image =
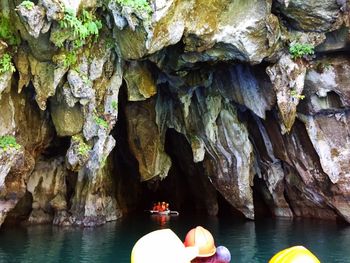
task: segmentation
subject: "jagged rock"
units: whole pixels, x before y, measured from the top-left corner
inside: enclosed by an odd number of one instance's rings
[[[8,47],[7,43],[1,40],[0,41],[0,55],[3,55],[4,52]]]
[[[121,61],[118,60],[115,67],[115,71],[114,73],[111,77],[108,84],[107,85],[105,96],[104,109],[105,109],[104,114],[105,116],[109,116],[109,120],[112,125],[113,126],[117,120],[118,114],[118,103],[119,99],[118,99],[120,87],[121,87],[123,79],[122,78],[122,74]]]
[[[325,42],[318,46],[316,49],[317,52],[330,52],[341,51],[346,50],[350,43],[350,41],[349,28],[348,28],[344,26],[337,30],[327,33]]]
[[[71,91],[69,84],[66,82],[62,87],[62,95],[64,99],[65,103],[66,104],[70,107],[74,107],[75,105],[79,100],[79,99],[74,97]]]
[[[59,20],[62,16],[63,10],[63,6],[59,1],[55,0],[41,0],[39,1],[45,9],[46,11],[46,16],[49,22],[50,21],[55,20]]]
[[[346,201],[349,197],[348,191],[345,188],[345,173],[341,174],[327,174],[329,164],[326,157],[329,152],[327,149],[331,149],[335,144],[326,137],[335,136],[331,131],[335,129],[341,133],[339,141],[335,141],[341,145],[345,145],[344,140],[346,141],[349,136],[344,128],[346,124],[337,121],[335,117],[331,118],[326,115],[320,115],[314,120],[323,124],[330,121],[330,123],[325,125],[325,129],[315,130],[320,137],[320,141],[315,137],[311,130],[311,120],[315,117],[309,116],[302,117],[307,129],[300,121],[296,122],[290,134],[282,136],[276,124],[270,117],[265,126],[272,143],[274,153],[276,158],[284,162],[285,178],[285,187],[289,204],[297,216],[310,217],[316,217],[328,219],[335,219],[339,215],[345,220],[349,222],[349,206]],[[338,169],[344,160],[348,158],[347,148],[339,145],[339,155],[333,156],[335,163],[331,165]],[[320,147],[325,147],[325,153],[320,153]],[[309,137],[305,134],[310,134]]]
[[[251,169],[253,160],[253,149],[248,137],[248,133],[245,126],[238,121],[235,108],[230,105],[225,104],[220,112],[217,122],[217,131],[214,141],[209,141],[209,157],[205,161],[206,174],[209,175],[215,187],[229,203],[244,214],[247,218],[254,219],[254,214],[253,195],[251,187],[253,183],[253,174]]]
[[[275,103],[275,96],[270,82],[263,75],[259,74],[259,69],[254,69],[251,67],[244,65],[239,65],[235,66],[229,66],[215,72],[214,77],[214,88],[221,92],[223,97],[242,105],[250,109],[257,115],[262,118],[265,118],[265,113],[267,110],[271,110]]]
[[[29,100],[30,94],[18,94],[12,92],[5,95],[0,102],[0,109],[3,113],[0,118],[1,122],[0,129],[1,135],[16,133],[17,143],[21,145],[21,148],[15,152],[7,152],[1,154],[2,162],[0,165],[2,172],[2,178],[4,183],[0,188],[0,201],[3,205],[4,210],[0,212],[4,217],[0,219],[1,222],[16,208],[18,203],[25,197],[27,179],[35,164],[35,159],[48,145],[53,135],[51,126],[49,124],[49,118],[44,113],[37,109],[37,106]],[[8,172],[5,176],[5,170]],[[16,211],[19,213],[22,211]]]
[[[34,170],[30,176],[27,183],[27,190],[33,195],[32,211],[28,219],[29,223],[34,224],[51,223],[55,215],[60,211],[67,209],[66,196],[66,187],[65,178],[68,174],[63,161],[63,157],[58,159],[48,160],[41,160],[37,161]],[[54,207],[51,205],[54,204]]]
[[[165,179],[171,166],[171,160],[165,152],[164,147],[163,135],[159,133],[159,129],[156,122],[155,102],[154,98],[149,100],[137,103],[129,103],[126,108],[127,121],[128,123],[129,138],[128,138],[131,149],[139,163],[139,170],[141,177],[141,181],[146,181],[155,178]]]
[[[46,102],[48,98],[54,95],[56,90],[55,75],[55,67],[52,63],[48,62],[40,62],[30,55],[29,58],[31,73],[34,79],[32,80],[36,93],[36,100],[40,109],[45,111],[46,107]]]
[[[250,125],[250,130],[249,131],[254,142],[256,149],[254,149],[260,153],[256,156],[260,171],[257,171],[257,176],[265,181],[265,187],[261,190],[273,215],[283,217],[293,217],[293,213],[287,201],[284,193],[285,191],[285,181],[286,173],[283,167],[283,163],[275,157],[274,152],[273,145],[265,127],[260,119],[254,116],[254,126]],[[257,125],[258,129],[255,129]]]
[[[278,47],[278,43],[280,35],[280,31],[278,19],[270,12],[271,7],[268,1],[245,1],[245,3],[228,1],[214,1],[198,2],[192,7],[186,24],[184,40],[185,46],[185,50],[190,53],[183,55],[184,60],[191,62],[197,61],[226,60],[234,59],[254,63],[260,63],[263,59],[272,55]],[[202,54],[197,55],[190,52],[204,52]]]
[[[58,93],[50,102],[50,110],[53,122],[58,136],[71,136],[79,133],[82,131],[84,120],[80,105],[76,104],[75,106],[71,107],[65,103],[63,96]]]
[[[319,97],[326,97],[328,92],[333,91],[340,96],[339,98],[343,106],[350,106],[350,95],[348,87],[350,83],[350,61],[348,58],[340,57],[334,57],[332,58],[322,59],[316,61],[314,69],[308,71],[305,81],[305,91],[309,94],[315,94]]]
[[[74,135],[71,140],[71,144],[67,152],[66,156],[68,167],[70,170],[78,172],[85,165],[89,158],[89,152],[91,149],[90,145],[86,143],[81,135]]]
[[[112,11],[115,23],[117,27],[115,37],[119,44],[119,47],[123,58],[132,59],[143,57],[148,53],[150,54],[160,50],[164,47],[175,44],[180,41],[184,31],[185,17],[190,7],[188,2],[176,2],[172,0],[167,2],[161,1],[155,1],[153,11],[152,18],[146,13],[138,13],[134,19],[133,14],[134,11],[126,9],[120,10],[117,6],[109,5],[110,10]],[[144,28],[137,26],[138,22],[137,16],[145,17]],[[127,24],[131,27],[120,30]],[[154,21],[154,25],[150,24]]]
[[[337,23],[340,16],[341,11],[339,6],[336,1],[321,0],[316,2],[312,0],[290,0],[288,5],[283,5],[279,3],[281,1],[276,1],[276,7],[291,25],[296,28],[305,31],[311,31],[324,32],[334,30],[342,24]]]
[[[126,59],[137,59],[156,52],[167,46],[178,43],[182,36],[185,44],[185,50],[189,53],[185,53],[181,59],[193,63],[197,61],[226,60],[237,59],[254,63],[259,63],[264,58],[272,55],[277,46],[279,38],[279,26],[278,19],[270,13],[270,6],[268,2],[260,1],[258,5],[255,1],[248,1],[242,6],[240,2],[220,1],[201,2],[189,1],[155,1],[153,8],[153,13],[149,25],[144,25],[145,29],[139,26],[134,29],[126,28],[122,30],[116,29],[115,35],[122,56]],[[125,25],[119,14],[114,16],[116,24],[119,29]],[[244,46],[240,40],[244,38]],[[200,54],[195,52],[205,52]]]
[[[156,94],[157,90],[154,80],[150,72],[144,64],[136,61],[131,61],[128,65],[125,70],[124,75],[128,89],[128,101],[140,101],[145,100],[151,97]]]
[[[313,117],[309,116],[303,116],[302,119],[304,122],[310,139],[320,159],[323,170],[329,177],[333,184],[335,184],[339,181],[346,182],[346,178],[350,175],[350,171],[348,165],[347,165],[350,160],[349,141],[350,135],[348,131],[349,129],[348,125],[349,115],[346,111],[324,115],[318,115]]]
[[[22,49],[20,48],[17,53],[17,55],[15,58],[15,62],[16,68],[19,74],[18,89],[18,93],[20,93],[25,85],[25,87],[28,87],[30,80],[30,72],[28,56],[24,49]]]
[[[18,5],[16,9],[16,10],[29,34],[35,38],[39,38],[38,37],[44,25],[45,19],[45,10],[42,6],[36,5],[32,2],[33,6],[29,7],[23,4]]]
[[[293,61],[289,55],[284,54],[274,66],[268,67],[266,71],[270,78],[274,89],[277,96],[277,103],[281,117],[282,122],[282,128],[288,133],[291,129],[295,120],[296,114],[296,108],[299,103],[304,87],[305,77],[307,68],[305,63],[301,60]]]
[[[207,88],[206,89],[198,88],[194,90],[189,108],[189,114],[184,116],[179,106],[180,102],[161,92],[158,96],[157,107],[157,124],[163,134],[167,128],[174,128],[179,132],[185,134],[188,141],[191,142],[191,146],[196,145],[193,141],[195,140],[203,142],[207,153],[206,158],[204,158],[205,172],[215,187],[229,203],[240,211],[248,218],[254,218],[254,210],[252,192],[253,175],[252,171],[253,157],[252,159],[253,150],[248,138],[248,133],[246,127],[238,121],[237,115],[235,107],[221,97],[218,91]],[[194,156],[194,161],[201,161],[199,158]],[[194,155],[199,149],[193,149]]]
[[[106,165],[108,163],[107,158],[116,143],[112,136],[108,136],[105,130],[99,130],[98,139],[93,148],[89,156],[89,159],[84,167],[79,171],[75,193],[72,200],[72,207],[70,211],[71,215],[70,219],[74,224],[88,226],[100,225],[106,222],[115,220],[121,217],[121,212],[118,208],[110,172],[109,171]]]
[[[7,94],[3,94],[2,98],[0,100],[0,112],[2,112],[2,114],[0,114],[0,124],[1,122],[0,129],[0,136],[10,134],[14,134],[16,129],[15,115],[16,111],[13,99],[10,93],[5,93]]]
[[[0,226],[5,220],[8,214],[14,209],[16,205],[19,201],[24,195],[26,186],[25,185],[28,173],[32,168],[34,164],[34,160],[29,159],[25,156],[24,151],[22,147],[18,149],[13,147],[9,147],[5,150],[0,147]]]
[[[94,97],[94,91],[92,87],[93,83],[88,79],[88,75],[87,68],[84,69],[86,70],[80,70],[80,72],[77,71],[73,69],[70,69],[67,77],[71,90],[72,93],[75,98],[84,99],[88,99],[88,100]]]
[[[2,93],[10,88],[11,84],[11,80],[12,78],[13,72],[9,71],[2,73],[0,73],[0,98],[1,100]]]

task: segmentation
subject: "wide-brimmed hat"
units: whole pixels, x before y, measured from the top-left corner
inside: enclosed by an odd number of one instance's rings
[[[289,248],[288,248],[281,251],[276,254],[270,259],[269,263],[301,263],[299,262],[306,263],[320,263],[320,262],[316,256],[310,251],[304,247],[302,246],[294,246]]]
[[[147,234],[140,238],[135,244],[132,250],[131,255],[131,263],[165,263],[163,262],[172,263],[189,263],[190,261],[198,256],[199,252],[197,247],[185,247],[181,240],[179,238],[172,230],[168,229],[163,229],[161,230],[157,230]]]
[[[216,249],[213,236],[212,235],[208,230],[200,226],[197,226],[197,227],[190,230],[187,234],[184,243],[185,247],[197,247],[199,251],[199,253],[198,257],[209,257],[215,254],[216,253]]]

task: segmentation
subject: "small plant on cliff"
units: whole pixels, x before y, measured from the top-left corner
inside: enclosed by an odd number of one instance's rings
[[[306,58],[304,57],[309,56],[310,56],[314,55],[315,51],[314,50],[314,46],[310,44],[292,43],[289,48],[289,52],[291,55],[292,59]]]
[[[94,118],[95,121],[97,125],[98,125],[106,129],[108,129],[109,126],[107,121],[102,118],[95,115]]]
[[[147,12],[148,14],[152,13],[152,9],[148,1],[146,0],[115,0],[115,2],[122,6],[126,6],[129,7],[134,10],[140,12]]]
[[[0,149],[7,151],[9,149],[19,149],[21,147],[16,141],[16,140],[14,136],[5,135],[7,136],[0,136]]]
[[[88,154],[91,148],[87,143],[85,143],[82,137],[78,135],[73,135],[72,138],[73,142],[74,142],[78,145],[78,149],[77,150],[79,155],[86,157]]]
[[[294,98],[302,100],[305,98],[305,95],[300,94],[299,95],[295,89],[291,89],[290,91],[290,95]]]
[[[14,72],[15,70],[15,68],[12,63],[12,56],[7,53],[4,53],[0,59],[0,74],[7,72]]]
[[[19,5],[24,7],[28,10],[32,10],[34,8],[35,4],[33,2],[29,1],[24,1]]]
[[[85,10],[84,9],[79,17],[75,16],[74,11],[70,9],[65,9],[63,18],[59,22],[60,28],[65,29],[72,30],[74,38],[75,38],[72,42],[75,49],[82,47],[90,36],[95,36],[96,38],[99,34],[99,31],[102,27],[102,22],[95,17],[92,13]],[[58,31],[53,38],[55,41],[55,45],[62,48],[64,42],[69,36],[63,32]]]
[[[114,100],[113,100],[111,104],[111,105],[114,110],[117,110],[118,108],[118,102]]]
[[[15,46],[20,44],[20,39],[18,35],[14,26],[14,23],[11,23],[10,19],[8,17],[2,16],[0,13],[0,39],[4,41],[8,44],[11,45],[15,45]]]
[[[71,66],[76,64],[77,62],[77,56],[75,51],[71,51],[73,52],[69,52],[65,54],[63,60],[62,59],[63,66],[67,68]]]

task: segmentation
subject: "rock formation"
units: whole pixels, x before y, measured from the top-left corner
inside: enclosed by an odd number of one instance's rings
[[[24,221],[29,224],[50,223],[60,225],[75,225],[92,226],[115,220],[134,210],[146,199],[144,188],[154,192],[173,187],[174,206],[180,207],[187,195],[192,196],[198,210],[214,216],[220,212],[223,200],[246,218],[253,219],[257,210],[254,206],[254,190],[262,193],[260,203],[265,203],[273,216],[294,217],[340,218],[350,223],[350,167],[349,88],[350,82],[350,14],[348,1],[252,0],[218,1],[144,0],[130,4],[114,0],[95,1],[41,0],[33,2],[2,0],[0,6],[0,224]],[[190,193],[179,199],[183,182]],[[254,186],[255,177],[260,183]]]

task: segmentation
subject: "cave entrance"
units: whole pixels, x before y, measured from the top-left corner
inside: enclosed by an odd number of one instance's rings
[[[126,120],[125,108],[127,103],[127,92],[124,84],[120,90],[119,99],[119,105],[118,122],[113,132],[113,136],[117,139],[117,144],[113,151],[113,161],[114,165],[113,172],[116,183],[117,200],[124,214],[133,212],[142,213],[146,210],[150,209],[155,202],[162,201],[169,202],[171,210],[176,210],[183,214],[226,215],[232,214],[242,216],[242,214],[233,208],[221,195],[213,186],[204,171],[203,163],[194,163],[192,150],[190,145],[185,136],[174,129],[168,129],[165,138],[165,150],[171,159],[172,165],[166,178],[162,180],[156,179],[145,182],[140,182],[140,177],[138,163],[129,146],[128,141],[127,118]]]

